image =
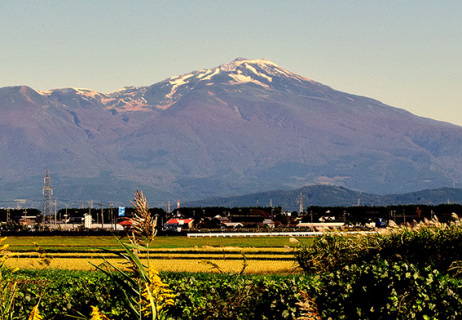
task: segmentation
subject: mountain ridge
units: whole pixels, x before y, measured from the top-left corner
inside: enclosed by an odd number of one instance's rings
[[[276,190],[231,197],[214,198],[182,203],[184,207],[266,207],[273,203],[275,207],[281,206],[284,210],[295,211],[299,211],[299,200],[301,194],[303,203],[305,209],[309,206],[321,206],[326,207],[339,206],[343,207],[356,206],[381,206],[404,205],[436,205],[448,203],[455,204],[462,204],[462,189],[445,187],[436,189],[421,190],[416,192],[401,194],[395,194],[379,195],[352,190],[342,187],[327,185],[312,185],[293,190]]]

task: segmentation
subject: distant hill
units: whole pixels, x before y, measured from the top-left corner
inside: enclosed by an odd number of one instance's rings
[[[355,191],[342,187],[322,185],[312,185],[289,191],[285,190],[279,190],[222,198],[212,198],[200,201],[189,202],[183,203],[183,206],[190,207],[214,206],[231,207],[247,207],[260,206],[265,207],[270,206],[270,201],[274,207],[280,206],[285,210],[299,210],[299,204],[298,199],[302,193],[303,207],[313,206],[352,206],[356,205],[373,206],[382,206],[406,204],[438,205],[449,202],[451,203],[462,204],[462,189],[452,188],[444,188],[424,190],[416,192],[403,194],[377,195]]]
[[[34,200],[40,208],[44,174],[49,169],[54,198],[67,203],[91,200],[98,202],[129,203],[136,189],[143,190],[152,205],[163,206],[179,198],[183,201],[247,194],[268,190],[292,190],[307,185],[328,184],[375,194],[403,193],[448,186],[462,186],[462,127],[421,117],[368,98],[341,92],[285,69],[268,60],[239,58],[231,62],[211,69],[198,70],[175,76],[146,87],[127,87],[111,93],[103,93],[81,88],[66,88],[36,91],[26,86],[0,87],[0,202],[22,199]],[[350,194],[339,187],[336,191],[354,203],[360,198],[369,199],[367,194]],[[329,200],[320,195],[306,203]]]

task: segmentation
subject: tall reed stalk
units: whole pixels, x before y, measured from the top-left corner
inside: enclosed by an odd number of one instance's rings
[[[124,301],[134,318],[139,320],[150,319],[154,320],[167,318],[166,312],[169,306],[173,304],[175,295],[169,288],[167,284],[163,283],[157,272],[149,263],[149,245],[154,240],[156,233],[157,218],[151,216],[147,202],[142,192],[136,191],[133,203],[135,210],[135,215],[131,220],[132,224],[131,229],[128,234],[130,244],[124,243],[117,239],[125,252],[113,252],[126,260],[125,268],[120,268],[105,260],[106,268],[96,267],[108,274],[116,283],[124,294]],[[141,261],[138,254],[143,251],[147,251],[147,265],[144,265]],[[108,271],[115,269],[116,273]]]

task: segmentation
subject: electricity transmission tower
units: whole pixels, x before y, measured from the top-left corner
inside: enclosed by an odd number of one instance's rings
[[[49,171],[47,170],[44,178],[43,197],[44,195],[43,210],[43,224],[45,224],[45,220],[47,215],[50,216],[54,213],[52,211],[53,209],[53,204],[51,198],[53,194],[53,190],[50,185],[50,180]]]
[[[301,192],[297,200],[297,203],[299,203],[299,206],[300,214],[302,214],[304,210],[303,205],[303,196]]]

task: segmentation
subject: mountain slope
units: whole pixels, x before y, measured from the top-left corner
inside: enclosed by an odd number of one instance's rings
[[[147,87],[129,87],[110,93],[100,93],[87,89],[66,88],[37,92],[27,86],[0,88],[0,146],[3,151],[0,157],[0,188],[7,191],[1,200],[24,198],[41,199],[41,183],[45,170],[49,169],[58,199],[81,200],[128,201],[136,188],[143,189],[153,204],[163,204],[178,197],[191,200],[217,196],[226,196],[278,189],[293,189],[309,184],[327,183],[379,194],[404,192],[462,184],[462,127],[419,117],[401,109],[391,107],[372,99],[344,93],[291,72],[267,60],[250,60],[239,58],[228,64],[173,77]],[[22,194],[20,186],[26,184],[31,187]]]

